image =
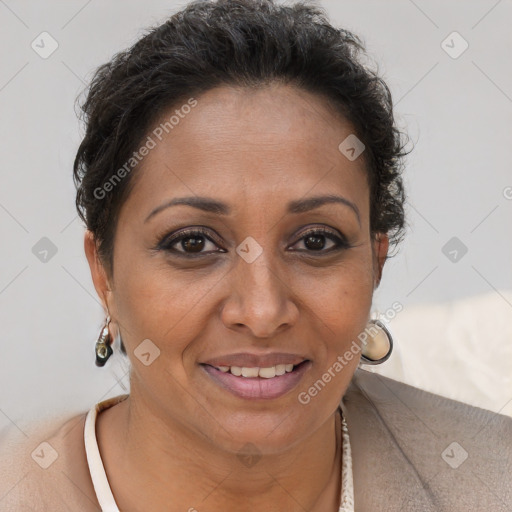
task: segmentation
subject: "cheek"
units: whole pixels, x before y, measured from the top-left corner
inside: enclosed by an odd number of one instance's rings
[[[304,308],[311,311],[305,330],[312,343],[311,347],[316,358],[316,364],[313,372],[300,389],[298,396],[298,402],[313,409],[318,417],[323,417],[326,410],[333,411],[346,390],[359,363],[361,342],[359,337],[366,328],[373,295],[373,276],[370,259],[361,254],[359,258],[340,266],[337,270],[322,279],[302,277],[303,290],[316,290]]]
[[[306,305],[319,319],[333,344],[340,348],[347,342],[348,338],[356,337],[366,326],[372,302],[374,286],[374,280],[371,251],[365,246],[356,249],[340,263],[320,272],[316,269],[311,269],[305,272],[296,272],[297,295],[303,298],[309,297]]]
[[[344,333],[343,340],[348,335],[353,336],[355,331],[359,331],[365,328],[372,301],[373,289],[373,282],[371,272],[364,270],[353,269],[333,284],[326,295],[326,299],[322,305],[321,309],[323,318],[327,325],[331,326],[335,332]]]
[[[169,263],[161,260],[157,263],[148,259],[138,262],[134,259],[118,258],[115,276],[115,294],[116,314],[125,330],[122,341],[133,350],[144,339],[149,338],[160,348],[176,353],[184,350],[188,341],[198,335],[203,327],[198,320],[198,312],[204,308],[203,303],[218,279],[218,275],[213,273],[200,275],[193,272],[181,272],[173,269]],[[167,343],[172,339],[172,344]]]

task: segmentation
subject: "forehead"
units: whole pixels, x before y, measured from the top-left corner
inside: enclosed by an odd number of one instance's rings
[[[195,106],[189,108],[187,100],[162,113],[148,133],[154,146],[138,165],[136,184],[127,202],[131,204],[128,211],[142,215],[164,201],[181,196],[211,196],[232,205],[234,211],[275,201],[287,197],[291,200],[310,195],[341,193],[360,204],[364,211],[368,195],[366,173],[362,156],[351,162],[339,150],[340,143],[354,132],[354,128],[321,97],[291,86],[275,84],[257,89],[222,87],[213,89],[197,97]]]

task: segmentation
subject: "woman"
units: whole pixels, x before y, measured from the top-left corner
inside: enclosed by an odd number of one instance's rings
[[[84,108],[87,129],[74,163],[78,210],[87,227],[84,244],[95,288],[105,307],[106,321],[96,345],[96,363],[102,367],[115,349],[121,350],[131,361],[130,393],[106,400],[48,432],[19,451],[17,468],[3,494],[2,510],[206,511],[247,510],[283,511],[403,511],[512,510],[511,458],[512,422],[509,418],[436,396],[358,368],[388,359],[393,343],[384,325],[369,319],[373,293],[381,279],[384,262],[403,234],[402,135],[395,126],[390,93],[384,82],[359,61],[364,48],[355,35],[331,26],[320,9],[311,5],[281,6],[270,0],[220,0],[192,3],[96,71]]]

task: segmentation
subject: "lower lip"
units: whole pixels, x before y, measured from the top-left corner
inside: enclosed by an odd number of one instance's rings
[[[223,372],[212,366],[205,364],[201,365],[211,378],[217,383],[238,397],[246,399],[274,399],[280,397],[293,389],[299,382],[312,363],[308,360],[299,365],[291,372],[268,379],[259,377],[238,377],[228,372]]]

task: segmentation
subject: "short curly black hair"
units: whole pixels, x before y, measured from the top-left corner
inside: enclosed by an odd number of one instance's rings
[[[76,205],[79,215],[96,239],[99,254],[108,272],[113,274],[113,242],[119,210],[134,184],[133,172],[98,198],[98,192],[131,157],[162,112],[183,101],[219,86],[257,87],[274,82],[290,84],[325,98],[334,104],[340,114],[351,123],[357,136],[365,145],[364,155],[370,191],[370,229],[372,234],[383,232],[389,235],[391,243],[396,245],[403,235],[405,197],[402,176],[404,149],[403,133],[396,127],[390,90],[377,73],[361,62],[360,55],[367,56],[361,39],[348,30],[335,28],[330,24],[324,10],[316,5],[302,1],[286,6],[271,0],[199,0],[192,2],[158,26],[149,30],[130,48],[115,55],[111,61],[100,66],[93,76],[87,96],[81,107],[87,130],[75,157],[73,176],[77,188]]]

